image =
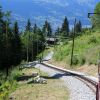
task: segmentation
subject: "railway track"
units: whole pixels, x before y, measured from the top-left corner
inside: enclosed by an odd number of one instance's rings
[[[98,81],[97,79],[93,77],[87,76],[84,74],[77,72],[68,70],[61,68],[55,66],[44,62],[41,63],[41,64],[52,69],[62,72],[69,74],[81,81],[85,84],[92,90],[95,95],[96,95],[96,93],[97,91],[96,92]]]

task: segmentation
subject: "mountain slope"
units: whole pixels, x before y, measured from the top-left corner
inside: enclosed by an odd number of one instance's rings
[[[37,22],[40,26],[43,24],[44,20],[48,19],[53,25],[53,27],[57,27],[57,26],[61,25],[62,21],[65,16],[67,16],[70,22],[70,26],[74,25],[73,24],[74,17],[75,18],[76,18],[82,21],[83,25],[90,25],[89,21],[87,17],[87,13],[89,12],[93,12],[93,10],[96,4],[99,0],[62,0],[64,1],[60,0],[0,0],[0,4],[3,6],[4,10],[11,10],[12,12],[13,19],[18,20],[20,22],[21,26],[26,26],[23,24],[25,24],[27,19],[30,18],[33,22]]]

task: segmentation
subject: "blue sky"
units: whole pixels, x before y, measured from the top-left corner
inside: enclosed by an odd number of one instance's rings
[[[14,19],[19,21],[19,22],[24,24],[24,22],[25,24],[28,18],[29,18],[34,22],[32,23],[36,22],[40,25],[42,25],[44,21],[44,20],[48,19],[51,23],[51,24],[55,25],[52,27],[56,27],[60,25],[61,25],[62,21],[65,16],[67,16],[69,21],[70,21],[70,25],[74,24],[73,23],[74,18],[78,18],[76,19],[81,20],[84,25],[86,24],[87,26],[89,23],[89,21],[87,17],[87,13],[89,12],[93,12],[94,10],[94,8],[97,2],[99,2],[99,0],[0,0],[0,4],[2,5],[4,10],[8,10],[12,11],[12,15]]]

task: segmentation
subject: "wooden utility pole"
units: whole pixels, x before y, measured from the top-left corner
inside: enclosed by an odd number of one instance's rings
[[[37,57],[38,55],[38,48],[39,50],[38,46],[39,42],[38,44],[38,33],[37,36]]]
[[[31,40],[32,44],[32,62],[33,60],[33,33],[32,36],[32,42]]]
[[[29,60],[29,47],[28,44],[29,46],[28,40],[29,42],[29,35],[28,33],[27,40],[27,63]]]
[[[73,58],[74,50],[74,46],[75,34],[75,30],[76,20],[75,18],[74,26],[73,39],[72,49],[71,56],[71,61],[70,66],[74,65],[73,64]]]

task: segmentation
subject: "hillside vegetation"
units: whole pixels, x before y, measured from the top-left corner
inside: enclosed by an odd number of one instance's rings
[[[88,64],[97,64],[97,61],[99,57],[99,55],[98,55],[100,51],[100,32],[98,31],[92,32],[88,30],[88,31],[85,32],[85,34],[81,33],[83,34],[75,38],[75,44],[74,51],[73,64],[76,65],[82,65],[87,63]],[[54,57],[53,57],[55,61],[60,61],[65,63],[70,64],[71,55],[72,47],[72,41],[67,41],[66,39],[66,41],[62,43],[62,45],[57,46],[54,54]]]

